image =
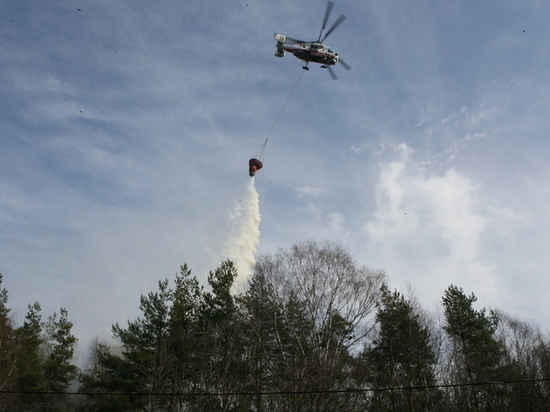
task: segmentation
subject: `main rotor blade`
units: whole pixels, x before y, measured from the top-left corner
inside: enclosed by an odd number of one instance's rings
[[[342,14],[339,17],[332,26],[327,32],[321,41],[322,42],[340,25],[346,18],[347,17]]]
[[[334,4],[332,1],[328,1],[326,10],[322,26],[319,36],[318,41],[320,40],[323,32],[326,26],[326,24],[333,8]]]
[[[339,63],[343,66],[345,70],[349,71],[351,68],[352,67],[348,65],[345,61],[340,58],[338,59]]]
[[[327,68],[330,75],[333,80],[337,80],[338,77],[337,76],[331,66],[328,66]]]

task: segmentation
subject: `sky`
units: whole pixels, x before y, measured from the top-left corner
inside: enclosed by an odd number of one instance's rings
[[[446,0],[352,0],[336,1],[329,24],[342,13],[348,18],[325,42],[353,68],[334,67],[338,80],[314,63],[306,73],[293,55],[276,58],[274,32],[308,40],[317,39],[326,6],[325,0],[124,1],[114,0],[4,0],[0,5],[0,269],[16,323],[22,323],[28,304],[39,301],[44,318],[64,306],[74,327],[81,362],[92,338],[109,339],[112,325],[139,317],[139,297],[157,289],[159,279],[173,278],[185,262],[205,285],[207,274],[233,253],[245,277],[255,256],[273,253],[308,240],[336,242],[346,248],[359,264],[386,271],[391,288],[411,289],[427,309],[438,305],[445,289],[452,283],[477,296],[479,307],[496,308],[550,330],[550,252],[550,141],[549,3],[541,0]],[[248,161],[268,138],[263,168],[253,180],[248,175]]]

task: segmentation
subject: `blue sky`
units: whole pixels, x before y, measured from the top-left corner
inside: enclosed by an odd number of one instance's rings
[[[323,0],[283,1],[50,1],[5,0],[0,7],[0,267],[14,313],[21,322],[29,302],[40,301],[45,315],[66,306],[83,353],[92,336],[109,337],[111,324],[137,317],[139,296],[155,289],[159,279],[172,277],[185,262],[201,280],[225,258],[225,249],[235,230],[232,217],[248,192],[247,162],[265,140],[293,86],[300,79],[269,140],[264,164],[254,181],[260,197],[261,226],[258,253],[273,253],[303,240],[334,241],[346,246],[359,263],[387,272],[391,286],[403,290],[411,286],[424,306],[433,308],[451,282],[477,295],[480,305],[505,309],[508,313],[550,329],[549,268],[550,219],[549,66],[550,30],[547,23],[550,4],[537,0],[487,1],[383,0],[335,2],[332,19],[343,13],[348,19],[325,42],[352,66],[351,72],[336,66],[337,82],[316,64],[306,73],[294,57],[275,58],[274,32],[314,40],[318,35],[326,4]]]

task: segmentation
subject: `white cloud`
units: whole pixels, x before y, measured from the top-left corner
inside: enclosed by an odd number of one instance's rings
[[[395,149],[399,156],[397,160],[380,162],[380,176],[376,192],[376,210],[365,225],[368,241],[369,255],[376,260],[377,265],[388,269],[390,274],[399,279],[415,279],[428,288],[429,292],[423,296],[436,299],[449,284],[467,282],[473,287],[486,291],[496,288],[492,264],[485,261],[481,253],[480,238],[487,225],[487,219],[480,211],[476,198],[478,187],[467,177],[453,168],[448,169],[441,175],[435,174],[423,164],[413,159],[413,151],[404,143]]]

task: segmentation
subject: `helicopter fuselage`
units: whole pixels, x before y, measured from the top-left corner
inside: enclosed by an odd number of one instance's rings
[[[321,64],[324,66],[335,65],[339,59],[338,54],[333,51],[323,43],[319,42],[301,42],[285,43],[286,36],[278,34],[275,37],[277,41],[277,51],[274,56],[283,57],[286,52],[292,53],[296,57],[306,62],[313,62]]]

